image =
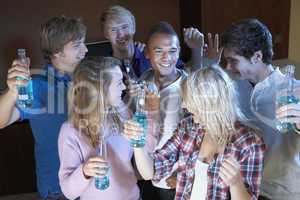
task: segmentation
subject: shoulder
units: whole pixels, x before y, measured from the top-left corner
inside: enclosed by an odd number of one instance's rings
[[[31,81],[32,79],[33,84],[43,85],[47,84],[48,80],[47,75],[42,73],[40,74],[33,74],[31,77]]]
[[[78,132],[71,122],[66,121],[66,122],[63,123],[60,129],[59,140],[64,140],[64,141],[68,140],[72,140],[71,141],[75,139],[76,137],[77,139]]]
[[[237,123],[236,128],[236,133],[232,138],[232,144],[237,148],[243,151],[248,151],[248,150],[252,151],[256,151],[260,150],[261,151],[265,151],[265,145],[263,140],[262,137],[259,136],[258,130],[251,128],[245,124]]]
[[[181,80],[185,80],[188,76],[188,73],[183,69],[177,69],[178,73],[179,72]]]
[[[43,90],[44,89],[48,87],[48,75],[47,70],[46,68],[42,68],[40,69],[35,69],[33,75],[32,73],[31,78],[33,85],[34,92]]]
[[[185,109],[184,109],[182,114],[182,118],[178,124],[178,132],[182,135],[191,133],[193,129],[196,129],[197,125],[194,121],[193,118],[192,114],[190,113]]]
[[[33,81],[40,82],[47,82],[48,80],[48,70],[51,68],[53,68],[52,65],[48,65],[50,64],[46,65],[40,68],[36,68],[32,70],[32,74],[31,76]]]

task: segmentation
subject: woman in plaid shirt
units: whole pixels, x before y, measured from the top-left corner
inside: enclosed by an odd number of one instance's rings
[[[245,125],[245,120],[238,106],[233,82],[223,70],[217,66],[212,67],[206,68],[198,70],[189,76],[183,87],[183,105],[190,113],[179,123],[174,135],[162,148],[151,155],[147,152],[146,148],[134,148],[134,153],[138,169],[143,178],[157,181],[166,176],[170,175],[173,166],[178,160],[178,168],[175,200],[203,200],[223,200],[227,199],[236,200],[240,200],[257,199],[261,180],[263,164],[263,157],[265,146],[262,140],[255,134],[255,130],[250,128]],[[142,130],[134,121],[128,121],[125,125],[124,135],[128,138],[134,138],[139,136]]]

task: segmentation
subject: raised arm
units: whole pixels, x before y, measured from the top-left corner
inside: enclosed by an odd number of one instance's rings
[[[17,77],[21,77],[27,80],[30,76],[29,68],[27,65],[21,64],[18,60],[14,60],[11,67],[8,71],[7,78],[7,82],[8,88],[0,97],[0,128],[3,128],[14,122],[19,119],[20,115],[20,113],[16,107],[15,105],[17,100],[18,93],[17,89],[17,85],[25,84],[28,82],[25,80],[17,80]]]
[[[191,27],[189,28],[184,28],[183,32],[184,38],[184,40],[187,45],[191,50],[191,57],[189,61],[186,65],[186,66],[189,71],[193,71],[194,70],[202,67],[203,57],[204,37],[204,35],[196,28]]]

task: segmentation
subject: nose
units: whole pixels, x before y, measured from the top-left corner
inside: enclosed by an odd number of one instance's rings
[[[162,57],[163,60],[168,61],[170,58],[170,56],[168,52],[163,52]]]
[[[126,88],[126,87],[123,81],[122,82],[121,87],[121,91],[125,90]]]
[[[122,29],[118,29],[117,32],[117,36],[118,38],[122,38],[124,35],[124,31]]]
[[[81,50],[83,51],[81,52],[87,53],[88,51],[88,49],[85,43],[84,43]]]

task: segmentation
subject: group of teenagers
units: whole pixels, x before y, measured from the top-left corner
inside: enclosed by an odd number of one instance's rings
[[[233,24],[221,35],[219,49],[219,35],[207,34],[208,46],[204,41],[204,35],[195,28],[187,28],[183,30],[184,41],[191,50],[191,57],[186,64],[180,58],[180,45],[178,36],[170,24],[166,22],[160,22],[150,28],[145,46],[134,42],[135,27],[135,18],[129,10],[120,6],[111,6],[103,11],[99,22],[105,38],[111,43],[112,48],[111,57],[85,57],[88,50],[85,44],[86,27],[79,18],[53,17],[41,26],[40,40],[41,48],[46,64],[41,74],[30,74],[28,70],[30,60],[25,64],[16,59],[8,71],[7,80],[8,89],[0,95],[0,127],[5,127],[19,120],[28,119],[35,141],[37,183],[40,199],[125,200],[156,199],[145,192],[150,186],[144,183],[151,179],[152,190],[156,192],[160,200],[223,200],[227,199],[238,200],[270,199],[279,200],[295,200],[300,198],[300,137],[298,133],[298,124],[300,116],[300,105],[292,104],[275,109],[276,86],[284,82],[286,76],[272,66],[272,36],[267,27],[257,19],[246,19]],[[133,118],[135,100],[140,88],[136,80],[143,80],[154,83],[158,89],[158,93],[145,89],[145,111],[147,119],[147,127],[141,127]],[[31,108],[19,107],[17,103],[18,93],[18,85],[26,84],[30,76],[33,84],[34,102]],[[287,119],[296,124],[297,131],[285,134],[280,133],[275,129],[276,120]],[[104,177],[108,166],[110,186],[106,189],[101,191],[95,187],[95,177]],[[144,147],[132,147],[129,141],[140,137],[146,131],[146,143]],[[105,140],[107,147],[107,159],[98,155],[100,140]],[[227,65],[221,68],[219,64],[222,55]],[[16,77],[26,78],[21,80]]]

